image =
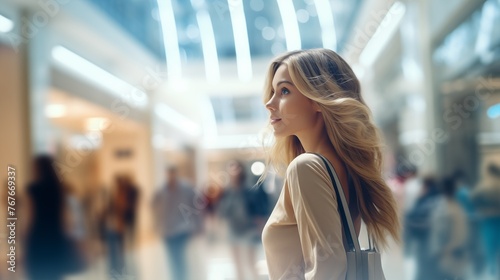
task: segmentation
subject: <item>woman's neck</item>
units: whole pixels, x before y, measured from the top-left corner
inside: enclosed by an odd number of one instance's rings
[[[309,131],[301,135],[297,135],[298,138],[305,151],[309,153],[315,153],[325,155],[331,155],[335,153],[327,133],[323,130],[324,131]]]

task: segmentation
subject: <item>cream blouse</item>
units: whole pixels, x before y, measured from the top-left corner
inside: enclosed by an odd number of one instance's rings
[[[337,202],[330,178],[322,159],[313,154],[305,153],[295,158],[288,167],[283,188],[275,207],[263,230],[262,238],[269,272],[270,280],[312,279],[316,280],[345,279],[347,265],[346,254],[343,246],[341,222],[337,207]]]

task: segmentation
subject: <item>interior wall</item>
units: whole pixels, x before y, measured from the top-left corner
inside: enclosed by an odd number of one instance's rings
[[[22,216],[20,207],[22,204],[22,191],[26,186],[31,175],[31,168],[29,162],[31,153],[29,144],[28,115],[26,93],[23,87],[23,79],[22,54],[0,43],[0,132],[0,186],[2,187],[0,193],[0,217],[5,220],[7,207],[7,171],[9,164],[15,168],[15,178],[16,192],[15,196],[16,202],[15,208],[18,216]],[[0,227],[0,240],[1,244],[7,244],[7,227]],[[3,268],[0,272],[0,279],[6,279],[6,273],[12,273]],[[6,263],[6,254],[0,254],[0,262]],[[17,227],[17,233],[21,230]],[[16,253],[20,253],[19,247]]]

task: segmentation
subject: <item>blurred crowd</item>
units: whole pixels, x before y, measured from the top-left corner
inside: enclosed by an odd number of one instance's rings
[[[417,169],[412,166],[399,167],[394,178],[388,181],[399,203],[404,223],[403,237],[405,257],[415,262],[415,280],[470,279],[499,279],[500,259],[500,195],[500,167],[494,163],[490,163],[480,181],[475,183],[471,182],[467,179],[463,170],[457,170],[448,176],[424,175],[419,175]]]
[[[166,257],[165,264],[172,280],[192,279],[191,260],[186,254],[190,242],[199,237],[209,244],[223,240],[227,245],[233,263],[236,279],[266,279],[257,270],[258,256],[261,244],[261,233],[276,199],[266,188],[266,181],[261,182],[249,177],[245,163],[237,160],[230,160],[225,167],[229,179],[222,185],[210,181],[203,190],[187,179],[182,177],[178,165],[165,166],[164,182],[156,188],[152,196],[145,198],[143,194],[143,186],[138,186],[131,174],[116,174],[112,187],[104,187],[92,192],[78,191],[60,180],[54,166],[54,159],[46,154],[34,157],[31,183],[25,189],[25,194],[20,202],[26,213],[22,218],[27,222],[21,233],[23,245],[19,263],[27,279],[57,280],[73,275],[83,275],[94,268],[97,262],[105,262],[105,279],[140,279],[135,251],[140,242],[138,236],[140,204],[145,204],[146,214],[152,217],[154,227],[150,229],[160,238]],[[490,162],[479,182],[469,182],[463,170],[458,170],[447,176],[420,174],[414,166],[398,166],[394,176],[387,180],[397,200],[404,226],[402,246],[405,258],[415,264],[415,274],[407,279],[424,280],[441,279],[499,279],[500,255],[500,166]]]
[[[273,203],[262,182],[256,184],[247,177],[247,169],[243,162],[232,160],[225,165],[229,180],[225,186],[210,182],[204,190],[199,189],[189,180],[180,176],[179,168],[173,164],[165,167],[165,181],[157,189],[151,199],[141,199],[141,189],[130,174],[117,174],[112,186],[101,188],[97,191],[77,191],[59,178],[54,165],[54,159],[48,155],[39,155],[33,159],[33,177],[23,197],[24,219],[27,223],[22,232],[24,245],[21,255],[20,265],[27,279],[46,280],[56,280],[87,273],[100,262],[104,262],[106,269],[104,279],[140,279],[135,252],[139,245],[138,230],[138,219],[141,203],[146,204],[145,213],[153,218],[153,232],[161,239],[167,256],[170,279],[181,280],[190,279],[189,259],[186,255],[188,244],[196,237],[202,236],[208,243],[227,238],[235,268],[237,279],[258,279],[258,274],[256,269],[257,251],[260,245],[261,232],[269,214]],[[222,223],[228,231],[221,234],[220,228]]]

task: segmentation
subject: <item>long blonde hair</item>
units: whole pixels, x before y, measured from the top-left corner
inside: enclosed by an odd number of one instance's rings
[[[286,65],[293,83],[302,94],[315,102],[320,106],[328,136],[332,147],[345,165],[347,171],[351,176],[360,214],[368,230],[379,246],[383,247],[387,246],[387,234],[391,235],[394,240],[399,241],[400,224],[393,195],[382,176],[382,142],[377,128],[374,124],[370,111],[361,96],[361,90],[359,82],[349,65],[334,51],[326,49],[313,49],[288,52],[273,60],[269,68],[265,86],[264,103],[268,102],[272,96],[272,81],[277,70],[282,65]],[[305,151],[297,137],[293,135],[275,139],[268,153],[267,166],[273,166],[280,175],[284,175],[287,166],[293,159]]]

